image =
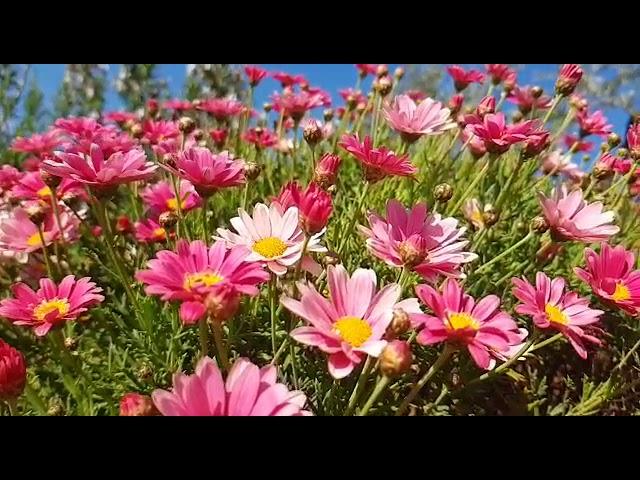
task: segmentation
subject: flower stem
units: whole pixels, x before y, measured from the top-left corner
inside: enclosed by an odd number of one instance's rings
[[[490,164],[490,159],[487,159],[486,163],[474,178],[458,200],[453,207],[448,210],[448,213],[452,214],[458,210],[471,193],[476,186],[482,179],[486,174],[489,168]]]
[[[506,184],[502,188],[499,194],[494,207],[497,212],[500,212],[501,207],[504,201],[509,193],[514,180],[517,176],[524,162],[522,158],[518,158],[516,166],[511,174],[508,179]]]
[[[202,213],[202,220],[203,236],[203,240],[207,245],[209,236],[208,229],[208,220],[207,216],[209,203],[209,197],[203,198]]]
[[[347,408],[344,413],[344,416],[349,416],[353,411],[357,403],[357,402],[363,391],[372,368],[373,362],[370,356],[367,356],[359,377],[353,390],[349,400]]]
[[[427,382],[444,366],[455,350],[453,347],[447,344],[439,356],[434,363],[414,386],[407,396],[403,401],[394,416],[402,416],[409,406]]]
[[[352,215],[351,214],[350,222],[347,229],[343,231],[343,235],[342,236],[339,244],[337,250],[338,255],[341,255],[342,251],[346,244],[354,227],[358,217],[363,205],[369,186],[369,182],[365,182],[360,198],[357,203],[356,208]]]
[[[270,312],[271,334],[271,338],[272,348],[274,359],[276,356],[277,351],[276,348],[276,278],[275,274],[271,274],[271,278],[269,284],[269,298]]]
[[[553,112],[559,104],[563,97],[562,95],[556,94],[553,99],[552,103],[544,118],[542,122],[543,127],[545,125],[550,118]]]
[[[390,377],[384,376],[376,383],[375,388],[366,402],[362,410],[358,414],[358,416],[366,416],[373,405],[377,400],[380,395],[391,381]]]
[[[222,324],[219,322],[214,321],[212,323],[214,339],[216,347],[216,355],[224,370],[229,371],[229,363],[228,356],[225,344],[223,339]]]
[[[528,234],[519,241],[504,251],[500,254],[494,257],[488,262],[475,271],[475,274],[478,274],[482,272],[487,270],[490,266],[497,262],[530,240],[534,235],[531,230]]]
[[[62,245],[65,247],[66,241],[62,224],[60,216],[58,202],[56,193],[54,187],[49,190],[51,191],[50,195],[52,204],[52,207],[57,226],[60,233],[61,241]]]
[[[41,224],[38,224],[38,230],[40,241],[42,246],[42,250],[47,272],[49,278],[54,279],[52,273],[52,269],[48,253],[47,248],[45,244],[44,233]]]
[[[614,370],[618,370],[622,368],[636,351],[637,351],[640,346],[640,339],[639,339],[621,360],[618,364],[614,369]]]
[[[199,330],[200,352],[200,359],[208,355],[209,345],[209,337],[207,317],[203,317],[199,322]]]
[[[47,409],[44,403],[38,394],[31,386],[28,382],[25,385],[24,393],[27,399],[31,405],[38,414],[43,416],[47,415]]]

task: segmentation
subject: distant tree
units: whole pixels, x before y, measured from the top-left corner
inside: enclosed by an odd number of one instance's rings
[[[23,95],[30,69],[29,65],[0,64],[0,152],[3,152],[7,147],[12,139],[16,124],[15,119],[20,101]]]
[[[56,98],[55,112],[56,116],[63,117],[74,115],[98,117],[104,108],[105,99],[106,77],[109,65],[103,64],[67,64],[61,86]]]
[[[219,97],[234,96],[242,100],[246,94],[246,87],[239,66],[227,64],[187,64],[187,78],[185,84],[185,95],[187,99],[192,100],[201,97]]]
[[[164,98],[168,95],[167,86],[167,81],[156,77],[157,64],[122,64],[117,78],[114,83],[117,91],[125,103],[127,109],[134,110],[144,107],[147,101],[152,98]]]

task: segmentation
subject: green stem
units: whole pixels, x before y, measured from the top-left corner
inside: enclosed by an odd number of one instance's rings
[[[209,203],[209,196],[203,198],[202,213],[203,240],[207,245],[209,240],[208,238],[209,236],[208,227],[208,220],[207,216]]]
[[[518,158],[516,166],[511,174],[508,179],[506,184],[501,190],[496,201],[495,206],[495,210],[500,213],[501,208],[502,204],[506,198],[509,193],[514,180],[517,176],[524,162],[522,158]]]
[[[359,377],[350,396],[347,408],[344,413],[344,416],[349,416],[353,411],[363,391],[367,381],[373,365],[372,357],[367,356]]]
[[[349,223],[348,228],[342,232],[342,235],[337,250],[338,255],[341,255],[342,251],[345,246],[356,223],[364,202],[370,183],[365,181],[361,195],[356,206],[356,208],[351,217]]]
[[[492,265],[508,255],[530,240],[534,235],[534,233],[530,231],[528,234],[519,241],[504,251],[500,254],[494,257],[488,262],[475,271],[474,273],[478,274],[488,269]]]
[[[495,108],[495,112],[497,112],[499,111],[507,96],[507,93],[503,90],[501,93],[499,100]]]
[[[639,339],[621,360],[618,364],[614,369],[614,370],[618,370],[622,368],[636,351],[637,351],[640,346],[640,339]]]
[[[363,408],[358,414],[358,416],[366,416],[373,405],[381,394],[385,389],[391,380],[388,376],[383,376],[377,383],[373,391],[368,399],[365,404]]]
[[[42,224],[38,224],[38,232],[42,248],[43,255],[45,262],[47,273],[49,278],[54,279],[52,273],[52,269],[47,249],[45,242],[44,233],[42,228]]]
[[[537,344],[533,345],[529,351],[526,353],[531,353],[546,346],[551,344],[564,337],[563,333],[559,333]]]
[[[47,409],[44,403],[38,394],[28,382],[25,385],[24,393],[27,399],[31,405],[38,414],[43,416],[47,415]]]
[[[209,345],[209,330],[207,318],[206,316],[199,321],[199,331],[200,353],[200,359],[208,355]]]
[[[277,353],[276,346],[276,278],[275,274],[271,274],[271,278],[269,284],[269,298],[270,312],[271,334],[271,338],[272,348],[274,359]]]
[[[562,95],[556,94],[553,99],[551,107],[550,107],[545,116],[543,120],[542,125],[544,126],[550,118],[553,112],[559,104],[563,97]]]
[[[60,233],[61,241],[62,245],[65,247],[66,241],[62,224],[60,217],[58,202],[56,193],[54,188],[50,188],[50,194],[54,215],[58,229]],[[58,263],[60,260],[58,258]]]
[[[216,346],[216,355],[224,370],[227,371],[229,370],[229,363],[228,356],[225,344],[223,339],[222,324],[219,322],[214,321],[212,323],[215,346]]]
[[[448,214],[452,214],[458,210],[471,193],[476,186],[482,179],[486,174],[488,170],[491,162],[488,158],[485,164],[472,181],[462,195],[454,205],[453,207],[448,210]]]
[[[395,415],[396,416],[402,416],[411,403],[425,385],[446,363],[455,351],[453,347],[447,344],[439,356],[434,363],[414,386],[405,399],[404,399]]]

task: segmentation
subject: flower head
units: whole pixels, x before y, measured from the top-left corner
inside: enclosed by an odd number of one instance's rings
[[[305,77],[301,75],[292,75],[285,72],[276,72],[272,73],[272,77],[276,80],[280,82],[283,88],[290,87],[299,84],[306,83]]]
[[[155,416],[159,413],[150,397],[146,395],[142,395],[135,393],[127,393],[122,398],[120,402],[120,409],[119,416]]]
[[[594,293],[607,304],[620,308],[631,315],[640,314],[640,270],[634,269],[635,263],[635,254],[621,246],[612,247],[606,243],[602,243],[599,254],[589,248],[585,249],[585,268],[575,268],[576,275],[582,280],[591,286]]]
[[[594,143],[581,139],[575,135],[568,134],[564,136],[563,141],[566,147],[574,152],[583,152],[588,153],[593,149]]]
[[[150,209],[154,215],[159,215],[164,212],[177,212],[179,211],[186,212],[199,207],[202,201],[192,184],[186,180],[181,180],[179,187],[179,191],[180,203],[178,203],[173,186],[166,181],[160,181],[145,188],[140,194],[143,201]]]
[[[555,188],[550,197],[546,197],[543,193],[539,192],[538,197],[544,216],[548,223],[553,238],[562,241],[573,240],[587,243],[605,240],[619,231],[619,227],[612,225],[614,218],[614,212],[610,211],[603,212],[603,206],[601,202],[588,203],[584,200],[582,190],[578,189],[568,192],[566,186],[562,184],[561,188]]]
[[[204,111],[211,115],[219,121],[227,120],[231,117],[239,115],[245,110],[245,106],[240,102],[234,99],[214,98],[201,101],[198,105],[196,109]]]
[[[318,161],[315,168],[314,173],[313,181],[324,188],[328,188],[330,186],[335,184],[339,168],[341,164],[341,158],[337,155],[329,153],[325,153]]]
[[[355,64],[356,67],[360,75],[360,76],[365,77],[368,75],[376,75],[378,65],[376,64]]]
[[[183,112],[194,109],[193,103],[187,100],[175,99],[165,101],[162,105],[162,108],[170,110],[173,110],[177,112]]]
[[[23,283],[14,284],[11,288],[14,297],[0,301],[0,316],[6,317],[14,324],[33,328],[34,333],[38,336],[44,336],[53,328],[76,319],[90,308],[103,301],[102,290],[88,277],[77,280],[72,274],[64,278],[59,285],[47,278],[40,279],[40,288],[34,292],[30,287]]]
[[[630,154],[633,159],[640,160],[640,123],[637,123],[630,126],[628,130],[626,138],[627,140],[627,146],[629,150]]]
[[[27,153],[35,156],[40,159],[49,158],[52,156],[54,151],[59,147],[62,142],[62,138],[57,130],[51,130],[40,135],[36,133],[27,138],[21,137],[17,137],[12,143],[11,150],[22,153]]]
[[[378,357],[388,342],[383,339],[387,326],[391,323],[394,308],[401,308],[408,313],[420,311],[416,299],[399,300],[401,290],[398,284],[390,284],[376,292],[377,279],[374,270],[358,269],[350,276],[342,265],[335,266],[331,265],[327,268],[327,274],[330,299],[324,298],[313,285],[297,284],[302,298],[298,300],[288,297],[283,297],[280,302],[290,311],[307,321],[311,325],[294,329],[290,335],[298,342],[318,348],[329,355],[328,362],[329,373],[336,379],[345,378],[367,355]]]
[[[254,128],[251,128],[244,132],[242,136],[243,140],[254,145],[256,148],[261,149],[272,147],[278,143],[279,139],[276,133],[268,129],[265,129],[258,127]]]
[[[40,250],[43,246],[42,238],[45,246],[48,246],[64,237],[67,242],[76,238],[79,221],[64,208],[60,213],[60,219],[63,231],[61,233],[53,212],[46,213],[42,224],[42,237],[41,239],[37,225],[31,221],[26,211],[21,208],[15,208],[9,218],[0,223],[0,248],[16,252],[30,253]]]
[[[492,82],[494,85],[498,85],[504,81],[509,79],[513,75],[515,75],[515,71],[505,64],[486,64],[485,67],[489,76],[491,76]]]
[[[383,218],[373,213],[368,214],[369,228],[360,226],[360,231],[367,237],[366,244],[369,251],[389,265],[397,267],[407,266],[429,281],[434,281],[441,275],[460,278],[464,276],[461,270],[462,265],[477,258],[477,255],[463,250],[469,242],[461,238],[467,229],[457,227],[458,221],[454,218],[443,218],[438,214],[428,214],[426,205],[421,203],[408,210],[395,200],[390,200],[387,204],[387,217]]]
[[[284,186],[278,198],[275,200],[281,204],[283,210],[292,206],[297,206],[300,220],[300,225],[307,235],[313,235],[323,230],[326,226],[333,209],[333,204],[331,195],[326,192],[313,182],[304,190],[295,182],[289,182]]]
[[[134,224],[135,237],[138,242],[145,243],[161,243],[166,241],[168,237],[168,233],[166,229],[156,221],[152,219],[140,220]]]
[[[38,200],[48,205],[52,200],[51,196],[52,190],[42,179],[40,172],[29,172],[23,175],[17,183],[11,190],[14,197],[23,200]],[[62,199],[69,195],[83,198],[87,195],[82,185],[78,182],[67,178],[62,181],[59,186],[55,188],[55,192],[58,198]]]
[[[275,367],[270,365],[260,369],[246,358],[240,358],[235,361],[224,383],[221,371],[210,357],[204,357],[199,362],[193,375],[186,375],[180,371],[173,376],[173,389],[169,391],[159,389],[152,392],[152,399],[163,416],[305,416],[311,413],[304,409],[306,396],[300,391],[289,391],[286,385],[277,382],[277,372]]]
[[[582,68],[577,64],[564,64],[561,68],[555,87],[557,93],[563,96],[571,95],[580,81],[584,73]]]
[[[326,248],[319,243],[323,231],[309,237],[306,251],[302,251],[305,240],[305,235],[299,224],[299,211],[295,206],[284,210],[278,202],[273,202],[269,207],[261,203],[255,204],[252,217],[242,209],[238,209],[239,216],[229,220],[235,232],[221,228],[217,229],[219,237],[225,240],[229,246],[240,245],[244,246],[251,251],[246,261],[265,263],[270,270],[277,275],[284,275],[289,267],[293,267],[302,259],[302,267],[315,274],[319,274],[319,266],[310,257],[306,256],[306,252],[326,252]]]
[[[526,140],[531,133],[533,133],[536,125],[535,121],[527,121],[512,125],[506,125],[504,114],[500,112],[495,114],[486,114],[482,123],[470,125],[470,132],[477,136],[484,144],[487,151],[491,153],[501,154],[507,151],[512,145]]]
[[[541,162],[542,171],[546,174],[556,175],[560,174],[572,182],[577,183],[581,182],[586,173],[581,170],[579,166],[571,161],[570,157],[566,156],[559,150],[555,150],[543,156]]]
[[[147,144],[156,145],[164,141],[176,138],[180,135],[177,123],[172,121],[167,121],[161,120],[157,121],[149,119],[144,121],[142,125],[143,133],[143,139]]]
[[[245,66],[244,71],[246,75],[250,85],[254,87],[258,85],[268,74],[266,70],[256,66]]]
[[[114,111],[112,112],[108,112],[104,114],[104,120],[112,122],[119,124],[126,124],[127,122],[138,121],[138,116],[134,113],[123,111]]]
[[[469,294],[465,293],[456,280],[446,279],[440,292],[428,285],[417,285],[416,290],[417,297],[430,309],[432,314],[415,313],[411,315],[411,322],[418,327],[422,327],[417,337],[418,344],[433,345],[444,341],[466,348],[477,366],[489,370],[493,365],[492,358],[498,358],[506,353],[515,342],[519,341],[517,325],[507,313],[499,310],[500,298],[494,295],[489,295],[476,302]]]
[[[596,111],[590,115],[586,109],[577,113],[576,117],[580,127],[580,134],[582,138],[589,135],[597,135],[603,137],[605,137],[611,133],[613,126],[609,124],[607,119],[600,110]]]
[[[542,329],[556,329],[567,338],[581,358],[587,358],[587,352],[584,345],[585,340],[598,345],[600,341],[596,338],[586,333],[582,327],[596,323],[604,311],[591,309],[587,299],[579,297],[575,292],[565,291],[565,280],[560,277],[552,280],[542,272],[537,272],[535,287],[525,279],[513,278],[513,295],[522,303],[517,305],[515,311],[520,314],[531,316],[536,326]]]
[[[26,365],[24,357],[22,353],[8,344],[0,338],[0,400],[11,400],[20,396],[24,389],[26,382]]]
[[[437,135],[457,126],[450,118],[450,111],[440,103],[430,98],[426,98],[418,106],[408,95],[397,95],[390,106],[385,107],[383,112],[391,127],[400,133],[405,140],[411,143],[415,141],[424,135]]]
[[[365,177],[371,183],[392,175],[401,176],[413,176],[417,171],[416,167],[411,164],[408,154],[399,156],[385,147],[373,148],[371,137],[367,136],[361,144],[357,134],[353,135],[344,134],[339,145],[360,161],[364,169]]]
[[[551,108],[552,101],[550,97],[543,95],[536,97],[533,92],[533,87],[525,86],[521,87],[517,86],[512,90],[511,90],[507,99],[510,103],[516,104],[523,115],[526,115],[534,109],[539,110],[545,110]]]
[[[473,70],[465,71],[460,65],[454,65],[447,67],[447,71],[454,81],[454,85],[457,91],[461,91],[465,89],[469,84],[473,83],[477,83],[481,84],[484,82],[485,76],[481,71]]]
[[[300,121],[307,111],[325,105],[325,99],[323,95],[319,93],[310,93],[306,91],[296,92],[291,91],[282,94],[275,93],[272,97],[275,112],[282,112],[285,116],[289,116],[295,121]]]

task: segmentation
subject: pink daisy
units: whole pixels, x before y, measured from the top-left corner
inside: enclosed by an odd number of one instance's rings
[[[483,122],[478,124],[474,124],[470,126],[471,132],[484,142],[485,147],[488,152],[498,154],[505,153],[510,147],[513,144],[525,141],[531,133],[535,132],[536,123],[531,120],[512,125],[506,125],[505,116],[500,112],[495,114],[488,114],[483,118]]]
[[[447,67],[447,71],[454,81],[454,85],[457,91],[461,91],[465,89],[469,84],[473,83],[477,83],[481,84],[484,82],[485,76],[481,71],[473,70],[465,71],[460,65],[454,65]]]
[[[574,152],[583,152],[587,153],[591,151],[594,145],[593,142],[586,141],[581,139],[575,135],[568,134],[564,136],[563,141],[568,150],[572,148]]]
[[[263,79],[267,77],[268,73],[265,69],[255,66],[245,66],[244,71],[246,75],[250,85],[253,87],[257,86]]]
[[[190,110],[194,108],[192,103],[189,100],[173,99],[172,100],[168,100],[163,103],[163,108],[166,109],[173,110],[177,112],[182,112]]]
[[[320,93],[311,93],[304,91],[299,92],[289,92],[281,94],[276,93],[272,95],[272,100],[274,104],[274,110],[285,115],[290,117],[295,121],[300,121],[307,111],[322,106],[326,104],[326,97]]]
[[[130,121],[137,121],[139,117],[135,114],[130,112],[122,111],[115,111],[113,112],[109,112],[104,114],[104,120],[114,122],[120,124],[124,124]]]
[[[144,121],[142,125],[143,131],[143,142],[154,145],[158,144],[166,140],[177,138],[180,134],[177,123],[172,121],[162,121],[164,120],[155,121],[150,119]]]
[[[91,144],[90,155],[69,153],[62,153],[56,152],[55,158],[44,160],[42,167],[48,173],[64,178],[69,178],[97,188],[110,188],[121,184],[150,178],[154,173],[157,167],[153,162],[147,162],[146,155],[142,149],[133,149],[126,153],[116,152],[106,159],[102,150],[97,144]]]
[[[627,137],[627,146],[631,155],[635,160],[640,159],[640,122],[630,126],[627,132],[626,139]]]
[[[451,120],[450,115],[450,110],[446,108],[440,103],[430,98],[426,98],[418,106],[408,95],[399,95],[394,98],[393,104],[384,108],[383,113],[392,128],[399,132],[404,139],[410,143],[414,142],[422,136],[425,135],[429,136],[438,135],[448,130],[456,127],[456,123]]]
[[[603,212],[603,206],[602,202],[587,203],[583,198],[583,193],[580,188],[568,193],[566,186],[562,186],[553,190],[551,197],[546,197],[544,193],[539,192],[538,197],[544,215],[548,223],[552,237],[558,241],[574,240],[586,243],[602,241],[619,232],[619,227],[612,224],[614,217],[614,211]]]
[[[513,75],[515,75],[515,71],[505,64],[486,64],[485,67],[489,76],[491,76],[492,82],[495,85],[497,85],[508,79]]]
[[[17,208],[12,211],[12,216],[0,223],[0,249],[10,250],[14,252],[22,252],[29,253],[37,251],[41,249],[43,244],[41,240],[37,225],[32,222],[23,208]],[[59,229],[56,221],[53,212],[48,212],[45,217],[42,226],[43,232],[44,244],[48,246],[62,238],[62,234]],[[78,233],[77,229],[79,222],[76,217],[71,214],[65,209],[61,209],[60,215],[60,219],[63,229],[64,239],[68,242],[76,238]]]
[[[158,389],[152,393],[153,402],[163,416],[307,416],[312,414],[304,409],[307,397],[300,391],[289,391],[287,386],[277,382],[277,372],[274,366],[266,366],[260,369],[246,358],[240,358],[235,361],[224,383],[221,371],[213,359],[204,356],[199,362],[193,375],[186,375],[180,371],[173,376],[173,389],[169,391]]]
[[[145,220],[139,221],[134,224],[135,237],[138,242],[145,243],[161,243],[167,240],[167,230],[154,220],[152,219],[147,219]]]
[[[599,110],[590,115],[586,109],[577,113],[576,117],[580,127],[580,136],[585,137],[589,135],[597,135],[603,137],[605,137],[612,132],[612,125],[607,123],[607,119],[600,110]]]
[[[11,149],[16,152],[27,153],[42,159],[51,157],[54,151],[58,148],[62,141],[59,132],[55,130],[52,130],[41,134],[34,133],[31,137],[26,138],[22,137],[18,137],[12,142]]]
[[[9,319],[13,324],[31,327],[37,336],[44,336],[53,328],[63,325],[67,321],[75,320],[89,308],[103,301],[104,297],[98,293],[103,291],[88,277],[77,280],[72,274],[64,278],[58,286],[47,277],[40,280],[40,287],[35,293],[30,287],[23,283],[14,284],[11,288],[14,298],[6,299],[0,302],[0,315]]]
[[[478,367],[487,370],[493,367],[492,357],[502,359],[521,338],[517,325],[509,315],[499,309],[500,298],[492,294],[476,302],[473,297],[464,292],[456,280],[446,279],[440,292],[428,285],[418,285],[415,290],[418,297],[431,311],[433,315],[418,313],[410,315],[413,326],[423,326],[417,337],[418,344],[427,345],[437,344],[444,341],[466,348]]]
[[[357,134],[353,135],[344,134],[339,145],[360,161],[363,167],[366,180],[372,183],[380,180],[388,176],[413,176],[417,171],[416,167],[410,162],[408,154],[397,156],[394,152],[389,150],[385,147],[373,148],[372,142],[370,137],[366,136],[363,143],[361,143]]]
[[[245,108],[241,102],[233,99],[217,98],[202,100],[197,106],[197,109],[204,111],[211,115],[219,121],[227,120],[229,118],[241,114]]]
[[[2,165],[0,168],[0,195],[5,191],[11,190],[19,181],[19,179],[25,174],[14,167],[10,165]]]
[[[360,231],[365,235],[367,247],[372,254],[389,265],[396,267],[407,266],[429,281],[436,281],[440,275],[459,278],[463,278],[462,265],[476,259],[478,255],[463,250],[469,242],[461,238],[465,232],[466,228],[458,228],[458,221],[454,218],[443,218],[438,214],[428,214],[426,205],[420,202],[411,209],[405,209],[401,203],[391,199],[387,204],[387,219],[370,212],[368,218],[370,229],[359,225]]]
[[[178,212],[178,205],[183,213],[199,207],[202,202],[200,197],[191,183],[186,180],[181,180],[179,187],[180,206],[178,203],[173,186],[168,181],[160,181],[145,188],[140,194],[143,201],[150,209],[155,216],[165,212]]]
[[[534,95],[530,86],[517,86],[512,90],[511,90],[506,100],[516,105],[522,114],[527,115],[535,107],[536,110],[545,110],[550,108],[552,101],[550,97],[543,95],[537,98]]]
[[[536,277],[536,285],[534,286],[525,279],[512,278],[514,286],[513,294],[521,303],[516,306],[515,311],[520,314],[531,316],[536,326],[541,329],[555,329],[564,335],[570,342],[580,357],[586,360],[587,352],[584,344],[585,340],[598,345],[602,344],[598,339],[584,332],[581,327],[596,323],[604,312],[590,308],[588,299],[579,297],[575,292],[565,291],[565,280],[560,277],[552,280],[542,272],[537,272]]]
[[[298,207],[300,221],[300,225],[307,234],[312,235],[321,231],[325,228],[333,210],[333,204],[331,195],[324,191],[315,183],[310,183],[304,191],[297,182],[290,182],[284,185],[279,195],[274,201],[279,203],[283,211],[292,206]]]
[[[176,247],[176,252],[165,250],[158,252],[155,258],[148,262],[149,269],[136,272],[136,279],[146,284],[145,291],[148,295],[158,295],[164,301],[181,301],[180,316],[184,324],[193,324],[205,314],[206,310],[204,303],[208,295],[217,287],[230,287],[239,293],[253,296],[259,294],[257,286],[267,280],[269,276],[260,265],[247,260],[248,251],[242,247],[233,247],[227,251],[225,242],[217,241],[209,248],[201,241],[188,242],[180,239]]]
[[[572,94],[583,75],[583,69],[577,64],[564,64],[561,68],[555,87],[558,93],[565,96]]]
[[[544,174],[562,175],[570,181],[574,183],[580,183],[586,174],[586,173],[581,170],[579,166],[571,161],[571,157],[563,154],[560,150],[556,150],[543,156],[541,162],[541,167]]]
[[[633,164],[632,160],[628,158],[622,158],[616,155],[613,155],[609,153],[604,153],[598,160],[595,165],[594,170],[596,167],[608,169],[608,171],[624,175],[630,171]]]
[[[306,83],[305,77],[301,75],[292,75],[285,72],[274,72],[271,77],[280,82],[283,88],[292,86],[297,84]]]
[[[309,237],[306,252],[302,251],[305,235],[299,224],[299,213],[297,207],[290,207],[285,211],[278,202],[273,202],[269,207],[261,203],[255,205],[252,218],[242,209],[238,209],[239,216],[229,220],[236,233],[222,228],[217,229],[220,238],[225,240],[229,246],[243,245],[251,251],[246,261],[265,263],[270,271],[277,275],[284,275],[289,268],[297,264],[302,257],[302,268],[317,276],[321,270],[320,266],[306,253],[311,252],[327,252],[326,248],[320,244],[320,238],[325,230]]]
[[[38,200],[49,204],[51,201],[51,188],[45,184],[41,177],[40,172],[29,172],[24,175],[12,189],[12,193],[16,198],[24,200]],[[57,197],[61,199],[68,195],[72,195],[76,197],[86,197],[86,191],[79,182],[69,179],[64,179],[55,190]]]
[[[163,164],[163,167],[178,176],[192,183],[199,194],[205,197],[210,196],[220,189],[241,185],[245,183],[244,170],[244,163],[236,159],[228,152],[214,153],[203,147],[192,147],[180,153],[175,162],[175,167]]]
[[[350,278],[343,265],[333,266],[326,268],[330,299],[325,298],[310,284],[298,283],[301,300],[283,296],[281,303],[291,312],[307,321],[311,325],[294,329],[290,334],[297,342],[316,347],[328,354],[328,372],[336,379],[345,378],[368,355],[377,358],[388,343],[382,338],[392,319],[394,309],[400,308],[409,313],[419,312],[419,307],[415,298],[398,301],[402,291],[398,284],[390,284],[376,292],[377,279],[375,272],[369,269],[357,269]]]
[[[244,132],[242,136],[243,140],[248,143],[253,144],[256,148],[261,149],[272,147],[278,143],[279,139],[276,133],[268,129],[258,128],[251,128]]]
[[[376,75],[378,65],[376,64],[355,64],[356,67],[360,75],[360,76],[365,77],[368,75]]]
[[[634,270],[635,264],[635,254],[620,245],[613,248],[606,243],[602,243],[599,255],[589,248],[585,248],[585,257],[586,265],[584,269],[575,267],[574,271],[579,278],[590,285],[594,293],[606,303],[622,309],[631,315],[636,315],[640,313],[640,270]]]

